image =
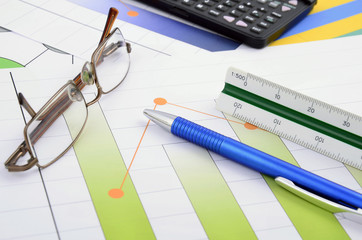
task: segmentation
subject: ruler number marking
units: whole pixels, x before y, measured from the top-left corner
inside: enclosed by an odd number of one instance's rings
[[[247,73],[247,76],[243,75],[239,73],[235,72],[232,71],[231,73],[232,77],[242,80],[244,82],[243,85],[246,86],[247,86],[247,81],[249,73],[248,75]]]
[[[315,138],[315,141],[322,143],[324,143],[324,138],[320,136],[317,135]]]
[[[280,120],[276,118],[273,120],[273,123],[275,123],[275,125],[281,125],[281,120]]]
[[[314,109],[312,105],[311,107],[308,107],[307,111],[313,114],[315,111],[315,107]]]
[[[343,126],[348,127],[350,127],[350,122],[347,120],[346,119],[343,123]]]
[[[275,99],[280,100],[281,97],[279,93],[276,93],[275,95]]]
[[[241,109],[242,108],[242,104],[237,102],[234,102],[234,107],[237,109]]]

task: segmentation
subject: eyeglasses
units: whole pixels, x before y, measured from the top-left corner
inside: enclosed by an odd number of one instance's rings
[[[121,32],[118,28],[110,31],[118,13],[118,9],[110,8],[106,24],[99,44],[96,50],[92,53],[91,61],[85,63],[80,74],[60,88],[37,113],[33,110],[28,102],[20,92],[18,97],[20,105],[30,114],[32,118],[26,125],[24,129],[24,140],[5,163],[5,167],[10,171],[24,171],[36,166],[40,168],[45,168],[52,164],[64,155],[74,144],[78,139],[84,129],[88,116],[88,107],[98,101],[102,95],[110,92],[120,85],[127,75],[130,65],[130,59],[129,54],[131,51],[130,43],[126,42]],[[95,98],[87,102],[80,90],[86,86],[95,84],[97,91]],[[28,153],[29,160],[24,159]]]

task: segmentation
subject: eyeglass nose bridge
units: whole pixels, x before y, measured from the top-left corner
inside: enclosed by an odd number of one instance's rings
[[[5,163],[5,167],[11,172],[16,172],[23,171],[27,170],[31,168],[38,163],[38,159],[31,156],[27,163],[23,165],[17,165],[18,160],[25,155],[29,151],[28,148],[27,149],[25,141],[24,142],[19,145],[19,146],[15,151],[9,158]]]

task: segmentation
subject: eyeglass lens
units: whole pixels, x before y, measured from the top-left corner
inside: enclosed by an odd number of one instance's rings
[[[116,29],[98,49],[95,52],[92,57],[92,61],[94,64],[96,74],[100,85],[105,93],[109,92],[119,85],[123,80],[127,74],[130,63],[129,54],[127,50],[127,45],[123,36],[120,30]]]
[[[26,130],[26,134],[29,144],[37,158],[40,166],[46,166],[57,160],[61,156],[65,153],[72,144],[74,139],[79,135],[82,130],[87,118],[87,107],[83,95],[73,82],[68,82],[38,113],[30,123]]]

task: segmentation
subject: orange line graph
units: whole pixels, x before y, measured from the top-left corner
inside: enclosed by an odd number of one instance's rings
[[[137,153],[144,138],[146,132],[150,123],[150,120],[148,120],[139,142],[138,143],[137,147],[133,155],[131,162],[128,167],[125,175],[121,184],[120,188],[116,188],[109,190],[108,195],[113,198],[120,198],[124,196],[124,191],[122,190],[125,182],[129,174],[131,168],[136,157]],[[253,125],[248,123],[244,123],[237,121],[231,120],[204,112],[190,108],[167,102],[167,100],[163,98],[155,98],[154,101],[155,105],[153,109],[155,110],[156,109],[158,105],[163,105],[168,104],[177,107],[185,109],[202,114],[210,116],[216,118],[221,119],[239,124],[244,125],[244,127],[250,130],[258,129],[257,128],[257,127]]]

